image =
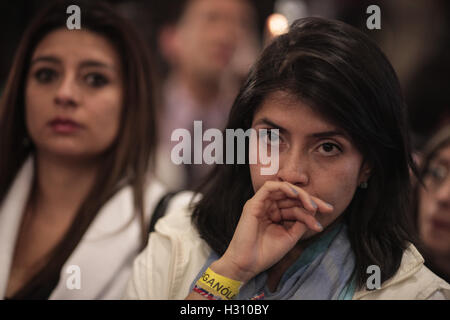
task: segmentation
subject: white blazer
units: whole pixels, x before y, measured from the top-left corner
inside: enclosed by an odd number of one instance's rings
[[[61,270],[59,282],[51,294],[49,299],[118,299],[122,297],[131,273],[133,260],[138,253],[141,243],[141,229],[139,219],[133,216],[133,205],[132,190],[131,186],[125,186],[114,195],[101,209],[66,262]],[[25,207],[29,194],[34,173],[33,158],[29,157],[24,164],[15,179],[4,200],[0,205],[0,298],[4,300],[17,237]],[[158,182],[153,180],[145,189],[145,210],[148,222],[155,206],[165,191],[164,187]],[[125,228],[123,227],[132,219],[134,220]],[[76,288],[79,283],[80,289]]]

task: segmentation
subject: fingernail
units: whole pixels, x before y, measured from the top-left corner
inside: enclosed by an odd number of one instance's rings
[[[323,230],[323,226],[318,222],[316,224],[319,229],[322,230]]]
[[[289,186],[294,193],[298,196],[299,194],[297,190],[291,186]]]
[[[317,209],[318,207],[318,206],[312,199],[311,201],[311,205],[315,208],[313,209]]]
[[[330,209],[334,209],[334,208],[331,204],[327,203],[326,204]]]

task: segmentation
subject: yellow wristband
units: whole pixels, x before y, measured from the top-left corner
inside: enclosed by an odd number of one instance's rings
[[[209,268],[208,268],[198,280],[196,285],[201,288],[215,296],[227,300],[231,300],[235,298],[239,294],[239,290],[241,286],[242,282],[225,277],[216,273]]]

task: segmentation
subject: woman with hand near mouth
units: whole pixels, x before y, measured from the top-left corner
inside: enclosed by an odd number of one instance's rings
[[[0,106],[0,297],[14,299],[108,299],[121,297],[131,269],[132,259],[145,244],[150,213],[164,188],[147,174],[154,151],[155,129],[151,68],[148,52],[132,27],[108,6],[87,2],[77,2],[82,12],[82,30],[70,30],[66,29],[67,7],[74,3],[60,1],[43,10],[27,29],[18,50]],[[78,274],[73,274],[71,270],[78,270]]]
[[[275,144],[279,152],[279,171],[272,175],[260,175],[262,164],[218,165],[201,190],[201,199],[195,201],[193,213],[187,207],[180,209],[175,202],[150,236],[148,248],[136,258],[133,275],[127,290],[127,298],[254,299],[439,299],[450,297],[450,286],[423,265],[423,260],[413,244],[416,240],[409,214],[410,187],[410,169],[416,171],[410,153],[409,135],[400,87],[395,72],[382,52],[367,36],[344,23],[317,18],[307,18],[296,21],[288,33],[277,38],[266,48],[252,69],[230,112],[226,129],[275,129],[259,137],[269,154]],[[170,252],[158,250],[162,246]]]

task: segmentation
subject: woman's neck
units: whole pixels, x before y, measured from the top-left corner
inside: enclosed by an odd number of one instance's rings
[[[37,152],[35,162],[35,178],[34,191],[32,195],[32,201],[39,215],[44,215],[48,218],[69,218],[74,215],[81,204],[88,194],[94,182],[98,168],[97,162],[93,161],[75,161],[42,152]]]
[[[432,264],[435,269],[435,272],[441,274],[446,277],[447,280],[450,276],[450,255],[446,255],[432,254],[430,258]]]
[[[284,274],[300,257],[305,250],[312,244],[320,238],[332,230],[342,221],[342,217],[340,217],[329,225],[323,232],[316,234],[309,238],[304,240],[302,239],[277,263],[271,267],[268,271],[268,276],[266,284],[268,288],[271,292],[275,292],[281,279]]]
[[[287,270],[292,265],[298,260],[306,246],[299,242],[278,262],[270,268],[268,272],[268,276],[266,284],[268,289],[272,292],[275,292],[282,277]]]

